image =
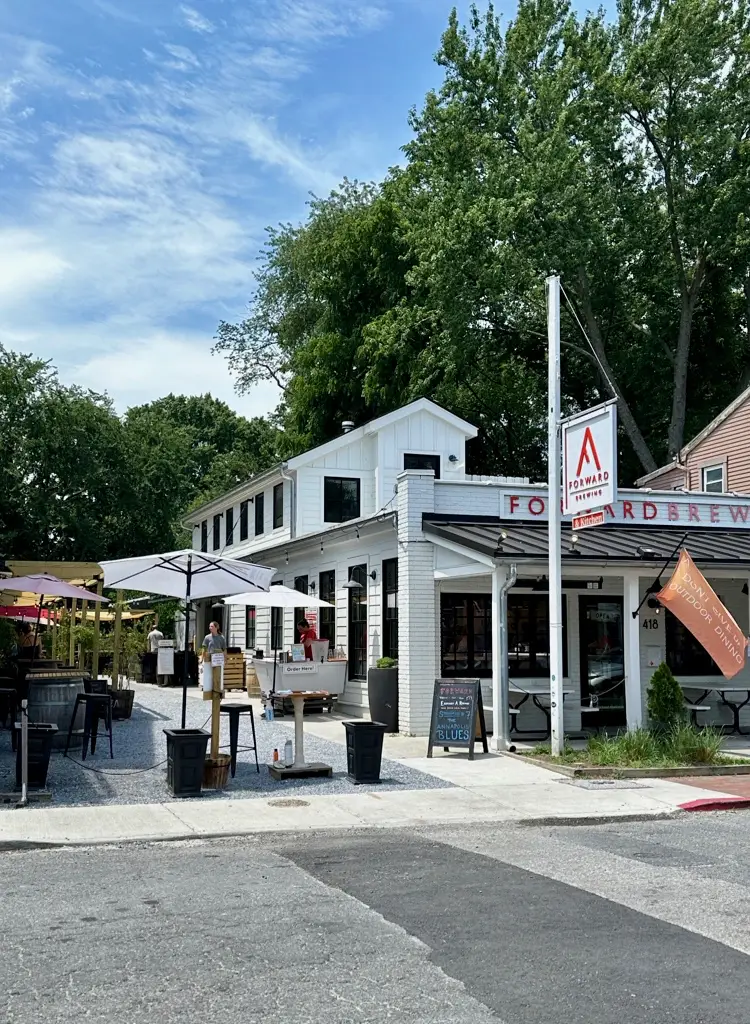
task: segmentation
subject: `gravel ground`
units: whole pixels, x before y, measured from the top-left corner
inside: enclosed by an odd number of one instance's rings
[[[70,751],[69,759],[57,751],[53,752],[48,775],[48,787],[57,806],[152,803],[175,799],[166,787],[166,759],[166,742],[162,729],[179,727],[180,691],[138,686],[131,720],[114,723],[113,739],[115,758],[110,761],[108,739],[100,734],[95,755],[88,754],[85,764],[80,763],[80,745]],[[293,719],[287,718],[269,723],[256,716],[256,731],[260,769],[258,775],[252,751],[238,753],[236,776],[223,791],[205,791],[202,799],[252,798],[303,790],[309,794],[329,794],[355,791],[347,776],[343,724],[341,728],[342,743],[332,742],[305,732],[305,759],[330,764],[334,771],[333,778],[274,781],[266,768],[276,746],[282,751],[287,738],[294,739]],[[356,791],[378,790],[447,788],[448,783],[390,760],[383,759],[380,785],[359,785]],[[15,756],[11,753],[9,732],[0,732],[0,793],[12,790],[15,783]],[[209,720],[210,705],[189,696],[187,708],[187,727],[205,727]],[[240,722],[239,746],[252,742],[252,734],[247,717]],[[222,744],[229,750],[228,721],[222,715]]]

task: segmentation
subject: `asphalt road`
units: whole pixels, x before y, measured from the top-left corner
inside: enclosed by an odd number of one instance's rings
[[[685,820],[569,828],[491,827],[270,836],[261,839],[0,854],[3,955],[0,959],[0,1020],[13,1024],[104,1022],[108,1024],[256,1024],[333,1024],[397,1021],[407,1024],[552,1024],[746,1024],[750,1017],[750,872],[745,865],[750,844],[750,813],[692,815]]]

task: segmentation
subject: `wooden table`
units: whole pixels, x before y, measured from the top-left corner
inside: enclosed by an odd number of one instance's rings
[[[270,773],[275,779],[317,777],[329,777],[333,774],[331,766],[318,762],[306,763],[304,755],[304,709],[305,701],[314,699],[318,700],[329,696],[327,691],[317,690],[313,691],[275,691],[280,696],[289,697],[293,702],[295,727],[294,762],[289,768],[276,762],[269,766]]]

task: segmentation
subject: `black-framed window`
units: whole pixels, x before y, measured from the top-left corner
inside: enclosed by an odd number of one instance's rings
[[[308,578],[307,575],[294,577],[294,589],[304,594],[309,594]],[[297,626],[301,619],[305,618],[305,607],[298,607],[294,609],[294,642],[298,642],[298,633]]]
[[[283,609],[279,607],[271,607],[271,646],[273,650],[279,650],[283,648]]]
[[[245,649],[253,649],[257,646],[256,633],[256,608],[253,606],[246,606],[246,626]]]
[[[244,541],[248,539],[248,518],[249,512],[248,508],[249,502],[246,500],[240,503],[239,534],[239,540]]]
[[[721,671],[705,649],[677,617],[666,609],[665,616],[666,650],[666,664],[675,675],[686,676],[721,676]]]
[[[547,594],[508,595],[508,640],[510,677],[550,677],[549,639],[549,599]],[[564,594],[562,602],[563,636],[563,674],[567,676],[567,606]]]
[[[324,482],[324,522],[329,523],[339,523],[360,517],[360,508],[361,482],[359,478],[325,477]]]
[[[274,486],[273,493],[273,530],[283,526],[283,482]]]
[[[492,677],[492,595],[476,594],[441,594],[441,675],[446,676]],[[510,677],[549,677],[549,609],[548,595],[519,595],[508,596],[508,636]],[[567,621],[565,597],[563,597],[563,672],[567,675]]]
[[[263,534],[265,530],[264,494],[260,493],[254,497],[254,530],[256,536]]]
[[[319,607],[318,612],[318,633],[319,639],[327,639],[330,647],[335,647],[335,616],[336,612],[335,605],[335,570],[330,570],[319,573],[319,597],[323,600],[330,602],[335,607]]]
[[[365,679],[367,674],[367,568],[366,564],[349,567],[349,580],[353,580],[360,584],[360,587],[348,589],[349,600],[348,611],[348,667],[349,677],[353,679]]]
[[[236,542],[234,536],[234,508],[227,508],[225,515],[225,542],[226,546],[232,545]]]
[[[382,561],[383,603],[383,656],[398,659],[398,558],[393,558]]]
[[[208,552],[208,521],[204,520],[201,524],[201,552]]]
[[[441,460],[439,455],[435,455],[412,453],[406,453],[404,456],[404,470],[433,470],[436,479],[440,479]]]
[[[212,531],[212,546],[214,551],[220,549],[221,545],[221,514],[217,514],[213,516]]]

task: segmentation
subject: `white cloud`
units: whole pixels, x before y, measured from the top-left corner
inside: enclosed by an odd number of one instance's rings
[[[70,264],[57,252],[47,247],[45,238],[26,229],[11,229],[0,230],[0,301],[6,314],[13,308],[18,307],[42,290],[48,288],[70,269]]]
[[[194,31],[198,33],[213,33],[215,30],[215,25],[194,8],[181,4],[180,9],[185,24]]]

